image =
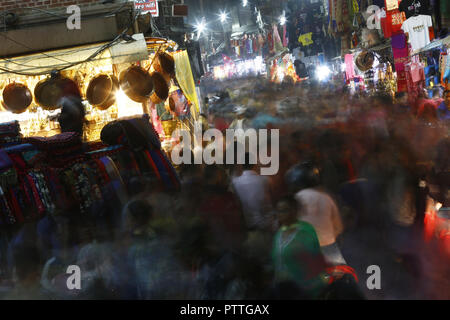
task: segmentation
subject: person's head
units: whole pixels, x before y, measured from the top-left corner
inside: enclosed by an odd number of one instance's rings
[[[408,96],[406,92],[397,92],[395,95],[395,99],[397,104],[404,105],[408,104]]]
[[[281,226],[287,226],[291,225],[297,221],[297,202],[294,198],[290,196],[286,196],[281,199],[277,202],[276,209],[277,217],[279,222]]]
[[[61,128],[61,132],[76,132],[82,134],[83,130],[83,126],[85,119],[85,115],[86,111],[81,99],[75,96],[66,96],[61,99],[58,104],[61,108],[61,112],[58,118],[59,123]]]
[[[377,107],[389,108],[392,104],[392,98],[390,95],[386,94],[379,94],[374,97],[374,105]]]
[[[428,122],[433,121],[437,119],[437,112],[434,105],[430,102],[426,102],[423,107],[419,112],[418,114],[418,118]]]
[[[126,230],[134,233],[139,230],[145,229],[148,225],[153,215],[153,209],[151,205],[147,201],[143,200],[133,200],[126,205],[124,214],[125,216],[125,226]]]
[[[317,166],[310,162],[306,162],[299,164],[295,165],[288,170],[285,175],[285,181],[290,192],[297,192],[303,189],[309,188],[313,188],[319,186],[321,181],[320,176],[320,172]]]

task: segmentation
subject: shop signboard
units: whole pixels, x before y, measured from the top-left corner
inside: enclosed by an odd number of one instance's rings
[[[136,9],[140,9],[142,12],[147,13],[149,12],[153,17],[158,17],[159,15],[159,9],[157,0],[135,0],[135,7]]]

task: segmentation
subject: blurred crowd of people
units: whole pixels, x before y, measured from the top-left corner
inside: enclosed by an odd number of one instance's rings
[[[448,184],[449,156],[448,124],[450,105],[450,94],[437,92],[433,98],[409,101],[406,94],[398,94],[394,99],[387,95],[350,94],[347,90],[290,84],[277,85],[257,80],[220,84],[206,102],[203,117],[209,126],[222,130],[234,128],[280,129],[280,170],[275,176],[260,176],[258,164],[251,164],[248,151],[244,164],[224,165],[182,165],[178,168],[182,186],[180,192],[164,192],[153,179],[135,178],[128,185],[129,202],[118,211],[119,219],[105,226],[81,219],[48,216],[35,223],[23,226],[8,245],[7,270],[13,280],[0,295],[6,299],[367,299],[449,298],[448,256],[435,247],[424,246],[423,235],[425,213],[438,203],[448,208]],[[367,268],[376,264],[382,271],[381,290],[373,291],[366,289]],[[81,270],[81,289],[71,290],[67,287],[69,265],[78,265]],[[440,283],[444,290],[437,290],[436,282]]]

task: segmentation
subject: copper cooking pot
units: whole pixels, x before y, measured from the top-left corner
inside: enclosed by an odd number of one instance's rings
[[[127,96],[132,100],[140,103],[144,102],[149,98],[152,93],[153,89],[153,79],[147,71],[141,67],[137,66],[133,66],[121,72],[119,76],[119,80],[120,86]]]
[[[168,98],[169,92],[169,87],[163,75],[157,72],[153,72],[151,75],[153,82],[154,86],[154,90],[150,97],[151,101],[156,104],[163,102]]]
[[[3,105],[5,109],[11,112],[18,114],[24,112],[32,102],[32,93],[26,85],[19,83],[11,83],[4,88],[3,93]]]
[[[80,91],[76,83],[72,80],[55,73],[52,73],[52,77],[39,81],[34,90],[34,94],[36,103],[42,107],[47,110],[54,110],[59,108],[58,103],[61,98],[65,96],[76,96],[81,97]]]
[[[115,103],[115,94],[119,87],[119,82],[114,75],[101,74],[94,77],[89,83],[86,93],[86,97],[89,103],[95,107],[101,110],[105,110]]]
[[[169,82],[171,78],[175,78],[175,62],[173,57],[169,54],[165,52],[160,52],[156,54],[155,58],[154,67],[155,71],[163,75],[167,82]]]

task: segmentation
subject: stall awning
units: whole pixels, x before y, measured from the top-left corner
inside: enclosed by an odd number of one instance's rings
[[[449,46],[450,44],[450,36],[447,36],[447,37],[443,39],[435,40],[431,42],[426,46],[418,51],[413,53],[413,55],[416,55],[433,49],[438,48],[445,45]]]
[[[0,80],[10,77],[12,73],[7,70],[10,70],[19,73],[34,75],[50,73],[54,69],[66,68],[66,70],[75,69],[79,68],[87,60],[92,57],[91,62],[102,62],[116,64],[139,61],[148,59],[148,53],[146,41],[143,34],[136,34],[132,36],[135,41],[119,41],[105,50],[102,50],[108,42],[101,43],[45,52],[6,59],[0,59]]]

